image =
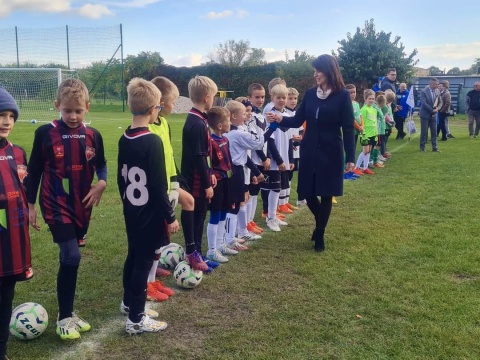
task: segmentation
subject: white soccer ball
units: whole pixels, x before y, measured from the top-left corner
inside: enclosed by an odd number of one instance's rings
[[[36,119],[32,119],[31,122],[32,124],[36,124],[37,122],[37,120]]]
[[[203,272],[198,270],[194,270],[187,261],[181,261],[176,267],[174,271],[174,276],[176,280],[178,285],[181,287],[190,289],[195,287],[199,285],[203,277]]]
[[[185,259],[185,255],[184,250],[179,244],[174,243],[170,243],[161,249],[161,252],[159,262],[161,266],[167,269],[174,269],[181,261]]]
[[[48,325],[48,316],[47,312],[43,306],[37,303],[32,302],[28,302],[18,306],[13,310],[10,322],[9,330],[12,335],[22,340],[28,340],[33,339],[39,336],[44,332]]]

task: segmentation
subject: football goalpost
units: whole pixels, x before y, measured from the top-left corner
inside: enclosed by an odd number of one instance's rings
[[[0,68],[0,86],[4,87],[15,99],[20,110],[19,121],[38,122],[49,122],[59,117],[59,115],[55,108],[54,104],[58,87],[62,81],[71,78],[78,78],[76,70],[67,70],[59,68]]]

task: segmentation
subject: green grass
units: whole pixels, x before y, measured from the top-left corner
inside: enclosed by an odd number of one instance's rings
[[[376,175],[345,183],[345,194],[334,208],[326,234],[326,253],[316,254],[309,240],[313,226],[313,218],[306,208],[287,218],[290,225],[278,234],[266,233],[263,239],[204,279],[198,288],[188,291],[179,289],[173,298],[154,307],[170,325],[163,333],[131,338],[124,336],[122,317],[118,310],[122,294],[122,267],[127,248],[120,201],[116,184],[116,156],[118,139],[129,122],[128,114],[100,112],[92,114],[92,125],[103,133],[109,169],[109,185],[99,207],[94,209],[87,247],[83,251],[75,306],[94,328],[77,342],[61,342],[55,334],[56,301],[55,286],[58,253],[44,225],[40,233],[32,232],[33,261],[35,276],[31,281],[18,284],[15,305],[28,301],[40,302],[48,310],[51,322],[45,334],[31,342],[9,341],[9,356],[14,359],[361,359],[480,359],[479,280],[480,276],[478,244],[478,187],[480,175],[476,154],[480,151],[480,139],[469,139],[465,117],[459,116],[451,120],[451,129],[456,138],[440,144],[441,153],[419,153],[418,134],[410,142],[390,140],[389,147],[394,155],[385,168],[376,170]],[[30,152],[35,124],[18,123],[10,139]],[[170,117],[174,147],[179,161],[183,115]],[[173,241],[183,244],[182,236],[174,235]],[[175,288],[173,278],[165,282]]]

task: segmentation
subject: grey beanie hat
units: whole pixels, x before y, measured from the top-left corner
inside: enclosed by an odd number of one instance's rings
[[[7,92],[4,88],[0,87],[0,112],[2,111],[6,111],[8,110],[13,112],[14,114],[14,118],[15,122],[18,119],[19,115],[19,110],[15,100],[10,93]]]

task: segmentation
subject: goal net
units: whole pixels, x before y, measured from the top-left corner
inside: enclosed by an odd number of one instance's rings
[[[54,105],[58,86],[63,80],[71,78],[78,78],[76,71],[57,68],[0,68],[0,86],[4,87],[15,99],[20,110],[19,121],[38,122],[49,122],[59,117]]]

